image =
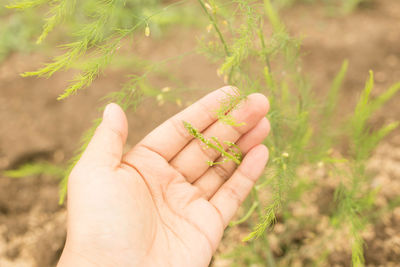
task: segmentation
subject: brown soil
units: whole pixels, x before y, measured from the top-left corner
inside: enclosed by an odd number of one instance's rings
[[[60,73],[50,79],[22,78],[17,74],[38,67],[47,57],[35,54],[13,54],[0,65],[0,122],[0,171],[16,167],[24,163],[39,160],[49,160],[57,164],[65,162],[79,145],[80,136],[101,113],[97,110],[101,105],[98,99],[119,86],[126,78],[126,72],[111,70],[95,82],[92,87],[65,101],[59,102],[55,99],[71,77],[71,73]],[[350,61],[349,73],[344,86],[343,115],[350,110],[362,88],[370,69],[375,71],[377,93],[400,79],[400,2],[396,0],[379,0],[373,7],[357,10],[351,15],[340,17],[330,17],[323,7],[314,5],[300,5],[285,12],[285,19],[293,33],[304,36],[303,45],[303,62],[306,72],[312,74],[310,78],[318,92],[325,92],[345,57]],[[57,181],[52,177],[42,176],[16,180],[0,176],[0,266],[55,266],[65,240],[65,207],[58,206]],[[400,260],[400,211],[397,207],[394,212],[383,216],[367,231],[365,238],[368,244],[366,258],[369,266],[395,266]],[[397,130],[381,145],[372,159],[370,168],[376,175],[376,183],[383,185],[382,205],[399,194],[400,186],[397,181],[400,176],[400,143]],[[202,56],[191,54],[178,63],[168,66],[187,87],[210,90],[221,86],[223,82],[216,74],[217,66],[207,62]],[[172,30],[163,40],[144,39],[137,43],[135,50],[145,58],[159,60],[193,50],[197,43],[191,29]],[[128,147],[136,142],[150,130],[179,109],[170,103],[160,107],[148,100],[135,114],[128,114],[130,135],[128,141]],[[399,94],[374,119],[375,124],[380,124],[400,118]],[[350,258],[346,247],[336,250],[328,257],[332,265],[347,266]],[[229,250],[231,242],[240,242],[238,238],[246,234],[240,227],[229,231],[221,248],[224,252]],[[271,246],[276,257],[281,256],[282,244],[274,241],[285,230],[277,227],[270,240]],[[298,246],[303,262],[291,262],[291,266],[304,266],[311,257],[306,246]],[[303,229],[300,236],[290,235],[294,243],[306,239],[308,233],[316,233],[315,229]],[[214,266],[230,266],[230,261],[217,257]],[[161,88],[170,85],[168,79],[160,77],[155,81]],[[327,219],[315,207],[316,216],[321,216],[321,224]],[[323,225],[309,226],[320,229]],[[204,91],[199,90],[196,95]]]

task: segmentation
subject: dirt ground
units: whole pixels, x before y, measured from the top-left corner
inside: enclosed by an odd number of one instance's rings
[[[19,73],[37,68],[45,60],[49,59],[49,55],[27,54],[12,54],[0,66],[0,171],[17,167],[23,163],[40,160],[48,160],[59,165],[67,160],[78,146],[81,134],[91,125],[91,121],[100,115],[98,108],[102,106],[98,99],[119,86],[126,80],[126,71],[110,70],[87,90],[61,103],[55,99],[71,78],[71,73],[60,73],[50,79],[20,78]],[[400,79],[400,2],[396,0],[380,0],[370,7],[363,8],[347,16],[329,16],[324,7],[316,5],[299,5],[285,12],[284,17],[292,33],[303,37],[303,65],[318,94],[325,91],[345,58],[349,59],[350,67],[344,86],[344,94],[341,100],[343,116],[350,110],[362,88],[371,68],[376,74],[376,93],[381,91]],[[21,179],[9,179],[0,175],[0,266],[54,266],[59,258],[65,239],[65,227],[66,211],[64,206],[58,206],[58,181],[53,177],[44,176]],[[378,219],[364,237],[367,242],[366,258],[368,266],[397,266],[400,261],[400,207]],[[383,186],[383,192],[379,200],[382,206],[400,194],[400,140],[398,131],[387,138],[377,150],[369,166],[377,183]],[[191,54],[182,59],[180,63],[169,66],[187,87],[203,89],[195,93],[201,94],[205,91],[219,87],[224,84],[216,74],[217,66],[210,63],[200,55]],[[197,45],[191,29],[172,30],[164,39],[155,41],[148,38],[137,44],[135,52],[153,60],[179,55],[184,51],[191,51]],[[137,114],[128,114],[130,134],[128,140],[128,147],[140,140],[148,131],[180,109],[171,103],[158,108],[156,103],[149,101],[138,109]],[[397,95],[372,122],[378,124],[400,119],[400,95]],[[348,266],[349,256],[347,249],[338,249],[328,258],[332,266]],[[230,231],[220,248],[223,252],[233,242],[240,242],[240,237],[246,234],[239,227]],[[274,244],[274,236],[279,235],[279,226],[271,236],[270,241],[274,256],[279,257],[281,252],[279,245]],[[217,256],[213,266],[231,266],[229,260]],[[298,249],[305,260],[312,258],[307,252],[308,247],[304,245]],[[157,82],[161,88],[169,85],[167,79],[160,78]],[[297,267],[306,265],[304,261],[292,265]]]

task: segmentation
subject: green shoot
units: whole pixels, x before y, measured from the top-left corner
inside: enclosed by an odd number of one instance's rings
[[[221,102],[220,108],[216,111],[218,120],[228,125],[237,126],[241,126],[245,124],[243,123],[237,123],[233,117],[231,113],[233,110],[238,108],[240,104],[246,97],[246,95],[242,94],[241,93],[236,87],[233,93],[231,93],[225,92],[226,96]]]
[[[231,221],[229,224],[230,228],[231,227],[238,225],[247,221],[257,208],[259,206],[259,202],[255,201],[252,204],[252,205],[245,215],[243,217],[236,221]]]
[[[64,167],[56,166],[56,165],[44,162],[45,163],[31,163],[25,164],[16,169],[4,171],[3,173],[6,177],[15,178],[25,178],[23,177],[38,175],[43,174],[50,175],[58,177],[62,177],[65,173],[65,169]]]
[[[195,138],[199,140],[207,147],[215,150],[221,153],[223,160],[219,162],[214,162],[210,161],[206,162],[211,166],[224,163],[228,161],[232,161],[238,165],[241,163],[242,158],[242,154],[237,146],[233,143],[228,141],[224,141],[225,146],[215,137],[207,138],[202,135],[198,130],[193,127],[190,123],[183,121],[184,126],[191,135]],[[229,150],[225,150],[227,145],[228,149]]]

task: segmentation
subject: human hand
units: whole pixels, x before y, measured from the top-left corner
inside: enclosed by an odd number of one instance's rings
[[[127,153],[123,155],[123,147],[128,134],[127,120],[121,108],[115,104],[108,105],[104,112],[103,120],[81,158],[69,177],[68,192],[68,231],[66,244],[58,266],[194,266],[207,266],[221,239],[225,228],[261,174],[268,159],[268,152],[266,146],[260,144],[269,132],[269,124],[265,116],[269,107],[266,97],[260,94],[252,94],[231,113],[238,123],[245,122],[242,126],[236,127],[230,126],[218,121],[214,114],[227,92],[232,88],[226,87],[211,93],[165,122],[148,135]],[[219,140],[235,142],[245,155],[243,161],[236,169],[236,163],[230,162],[210,167],[206,160],[214,161],[221,155],[213,149],[205,149],[203,144],[191,136],[184,127],[182,121],[187,121],[207,137],[216,136]]]

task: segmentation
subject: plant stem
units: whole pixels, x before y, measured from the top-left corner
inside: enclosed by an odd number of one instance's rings
[[[271,68],[269,56],[265,51],[266,51],[266,46],[264,36],[261,28],[260,27],[258,34],[259,32],[259,36],[262,47],[263,52],[265,59],[266,64],[270,72],[272,71]]]
[[[203,0],[198,0],[204,11],[207,15],[209,19],[217,33],[219,37],[222,44],[223,44],[226,56],[230,57],[230,54],[227,43],[226,43],[222,34],[217,24],[216,20],[214,16],[208,12],[207,8]]]
[[[248,211],[243,217],[238,220],[230,222],[229,225],[231,227],[238,225],[246,221],[247,221],[259,205],[260,204],[256,201],[254,201],[252,205]]]
[[[236,157],[235,156],[235,155],[228,153],[230,152],[225,151],[221,144],[220,145],[217,139],[212,137],[211,139],[206,138],[196,129],[189,123],[185,121],[183,121],[183,123],[185,127],[193,137],[199,140],[203,143],[208,147],[213,149],[221,153],[222,156],[227,158],[231,160],[237,164],[238,165],[240,165],[241,161],[241,160]],[[215,145],[212,141],[216,142],[216,144]]]
[[[238,159],[234,156],[218,146],[210,142],[206,143],[205,143],[208,147],[216,150],[221,153],[223,157],[226,157],[230,159],[238,165],[241,163],[239,159]]]

